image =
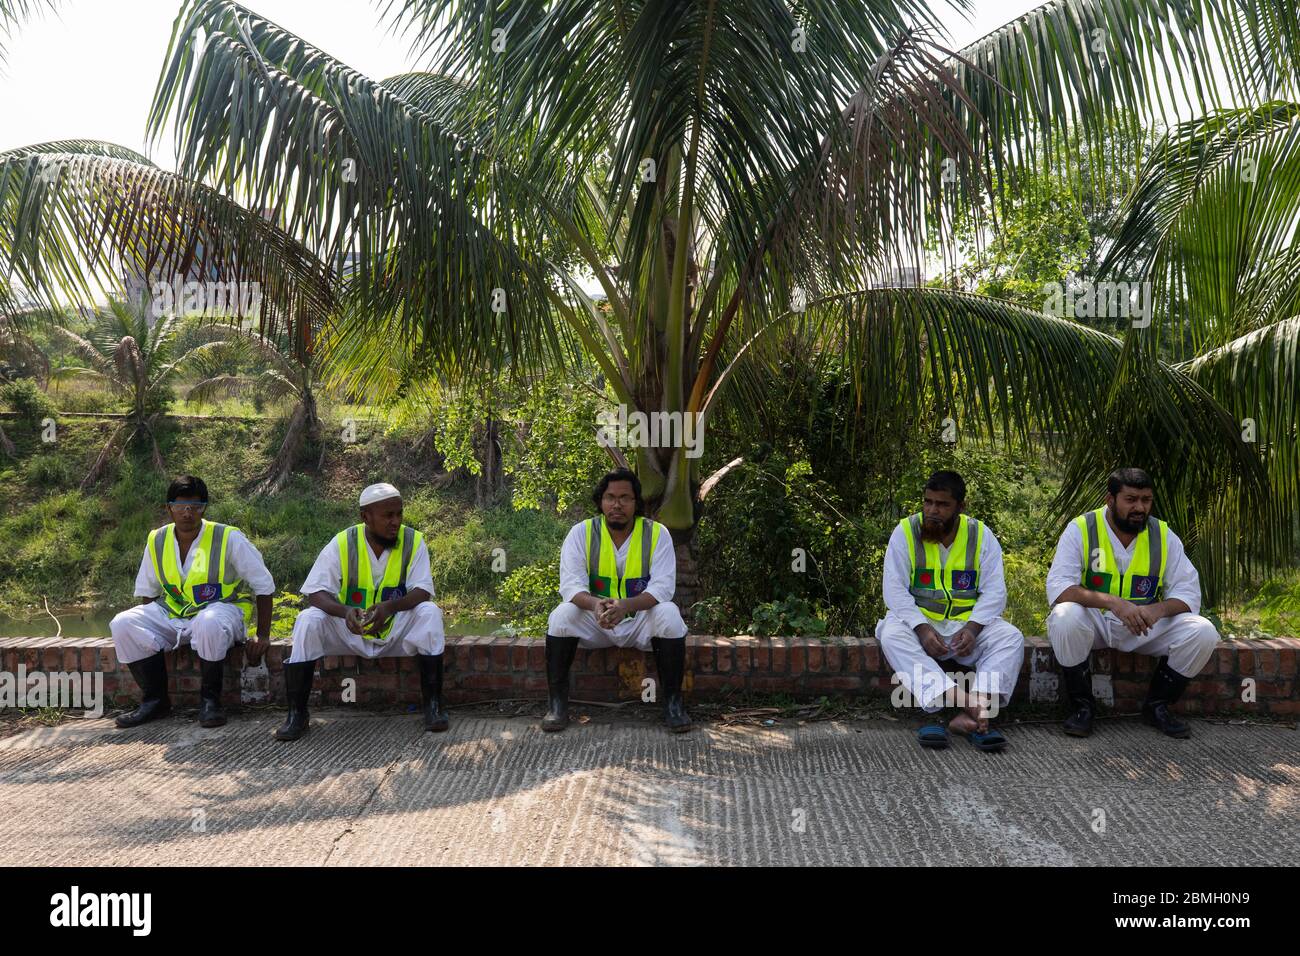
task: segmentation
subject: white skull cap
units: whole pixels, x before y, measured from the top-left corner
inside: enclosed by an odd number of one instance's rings
[[[400,493],[396,487],[388,483],[378,483],[365,487],[360,496],[359,503],[361,507],[392,498],[401,498]]]

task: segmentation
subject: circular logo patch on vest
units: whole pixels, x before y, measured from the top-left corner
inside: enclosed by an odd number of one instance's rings
[[[1103,579],[1099,575],[1094,575],[1091,579],[1091,583],[1095,586],[1099,586],[1103,583]]]
[[[922,572],[919,577],[922,584],[928,584],[932,583],[932,575],[928,572]]]
[[[350,603],[358,604],[363,601],[363,595],[361,591],[358,590],[351,592],[349,599]]]

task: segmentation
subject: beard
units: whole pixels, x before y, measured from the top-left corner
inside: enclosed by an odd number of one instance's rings
[[[955,527],[958,515],[954,515],[946,521],[933,521],[923,518],[921,528],[921,537],[923,541],[934,542],[940,542],[949,535]]]
[[[1128,517],[1121,517],[1116,513],[1112,511],[1115,524],[1118,529],[1127,534],[1138,534],[1146,527],[1148,515],[1139,512],[1136,517],[1133,512],[1130,512]]]
[[[383,536],[377,532],[371,531],[377,542],[387,549],[395,547],[399,537],[395,534],[390,537]]]
[[[629,526],[630,519],[617,520],[606,517],[605,520],[606,525],[612,530],[617,530],[621,531]]]

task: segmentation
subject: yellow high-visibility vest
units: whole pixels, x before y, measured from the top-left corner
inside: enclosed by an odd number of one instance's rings
[[[346,606],[368,610],[382,601],[407,595],[406,579],[413,556],[423,538],[422,533],[406,525],[401,526],[398,536],[401,548],[390,551],[379,587],[375,588],[369,555],[363,555],[360,549],[369,547],[365,540],[365,525],[358,524],[339,533],[335,539],[339,550],[341,569],[341,588],[337,599]],[[391,629],[395,617],[390,617],[378,634],[365,634],[366,639],[386,639]]]
[[[1106,507],[1079,516],[1073,521],[1082,534],[1084,550],[1081,586],[1087,589],[1116,595],[1136,604],[1149,604],[1160,600],[1163,593],[1163,579],[1168,551],[1168,523],[1149,516],[1146,527],[1137,535],[1132,557],[1126,573],[1120,574],[1110,538],[1104,529]]]
[[[204,607],[220,602],[236,604],[243,611],[246,621],[252,622],[253,605],[250,600],[235,597],[242,579],[226,575],[226,545],[230,531],[239,530],[231,526],[202,520],[200,533],[191,546],[191,555],[188,573],[182,576],[175,539],[175,524],[170,523],[152,532],[148,538],[147,549],[164,593],[157,600],[171,618],[192,618]]]
[[[625,599],[635,597],[644,591],[650,580],[650,565],[660,532],[659,524],[643,517],[636,517],[629,541],[623,575],[619,576],[616,563],[616,548],[602,515],[586,520],[586,556],[589,579],[589,593],[600,598]],[[636,616],[634,611],[627,618]]]
[[[958,530],[945,562],[941,563],[938,543],[921,539],[922,515],[918,513],[899,522],[908,543],[911,566],[909,592],[914,598],[919,609],[932,620],[968,620],[979,595],[980,558],[985,527],[981,521],[959,514]]]

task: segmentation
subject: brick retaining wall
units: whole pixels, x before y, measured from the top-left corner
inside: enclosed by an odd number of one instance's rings
[[[895,688],[875,638],[775,638],[688,636],[687,700],[717,700],[732,692],[783,693],[802,699],[839,695],[887,696]],[[1260,641],[1223,641],[1203,673],[1192,682],[1177,709],[1190,714],[1244,713],[1300,716],[1300,684],[1297,680],[1300,640],[1286,638]],[[546,690],[543,639],[476,636],[448,637],[445,689],[450,704],[509,698],[543,698]],[[104,672],[104,695],[118,707],[138,699],[138,689],[126,666],[118,663],[110,638],[69,639],[0,637],[0,670],[16,675],[21,664],[27,672]],[[326,657],[318,670],[313,699],[325,704],[343,703],[347,677],[354,680],[355,703],[368,707],[419,702],[418,668],[412,659],[390,658],[370,661],[349,657]],[[616,701],[640,697],[643,678],[654,675],[653,656],[647,652],[604,649],[578,652],[572,671],[574,699]],[[1154,658],[1105,650],[1093,653],[1094,682],[1099,699],[1122,712],[1136,711],[1144,697]],[[228,659],[224,694],[227,705],[284,702],[281,662],[289,655],[288,641],[275,641],[268,655],[269,668],[242,669],[242,651],[237,648]],[[1060,671],[1045,638],[1026,638],[1025,660],[1012,702],[1056,703],[1061,695]],[[187,647],[166,656],[173,703],[183,707],[197,707],[199,680],[198,658]],[[1254,679],[1254,702],[1242,701],[1245,678]]]

